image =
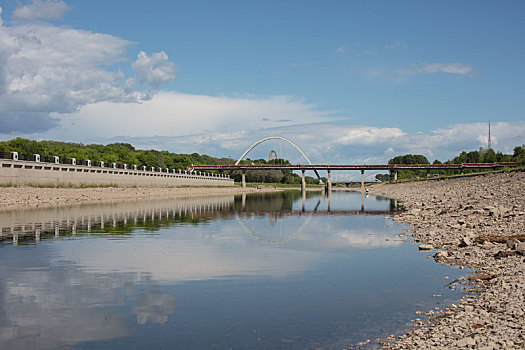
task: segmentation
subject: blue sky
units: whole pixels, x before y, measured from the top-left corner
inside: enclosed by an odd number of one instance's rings
[[[239,154],[259,138],[275,134],[293,139],[317,162],[384,162],[394,155],[414,152],[445,160],[463,150],[476,149],[486,144],[486,124],[489,119],[493,122],[493,144],[497,151],[511,152],[513,147],[525,143],[525,84],[525,30],[523,1],[254,1],[150,1],[146,3],[123,1],[18,1],[3,0],[0,31],[0,62],[4,67],[1,78],[0,139],[18,136],[41,139],[60,139],[87,143],[125,141],[140,147],[166,149],[177,152],[199,152],[219,156]]]

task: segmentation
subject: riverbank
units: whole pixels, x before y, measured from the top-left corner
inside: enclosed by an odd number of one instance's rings
[[[190,197],[227,194],[235,194],[261,192],[271,192],[284,190],[281,188],[277,188],[270,186],[256,188],[226,187],[184,187],[162,188],[129,188],[107,187],[81,188],[45,188],[25,186],[18,187],[0,187],[0,210],[11,210],[27,208],[59,206],[78,204],[98,203],[114,201],[143,200]]]
[[[470,267],[475,273],[451,284],[450,287],[462,288],[470,285],[472,293],[465,295],[457,305],[450,305],[437,316],[432,310],[425,310],[428,318],[414,319],[413,329],[396,338],[390,337],[380,342],[382,349],[474,348],[479,349],[525,349],[525,231],[525,172],[511,172],[485,175],[477,177],[433,181],[375,185],[370,188],[370,193],[400,200],[407,210],[394,216],[393,221],[410,224],[410,233],[416,242],[421,243],[420,249],[428,251],[438,263],[446,263],[460,267]]]

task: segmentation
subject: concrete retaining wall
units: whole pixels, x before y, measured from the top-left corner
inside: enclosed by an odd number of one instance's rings
[[[63,186],[105,186],[112,185],[120,187],[165,187],[188,186],[234,186],[234,181],[228,176],[216,174],[207,174],[198,172],[188,173],[184,171],[168,172],[164,171],[138,170],[76,165],[49,163],[41,162],[0,159],[0,185]]]

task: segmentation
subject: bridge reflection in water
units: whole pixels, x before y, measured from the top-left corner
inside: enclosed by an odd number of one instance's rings
[[[443,276],[458,277],[403,241],[401,226],[384,218],[396,204],[389,200],[371,196],[362,200],[360,194],[334,191],[329,199],[320,193],[292,191],[241,196],[224,196],[105,204],[17,211],[0,213],[0,221],[4,242],[0,242],[0,262],[4,268],[0,278],[0,310],[4,311],[0,328],[0,348],[132,348],[144,343],[160,349],[170,343],[189,349],[227,348],[274,349],[348,348],[348,344],[394,332],[411,319],[416,310],[433,307],[436,301],[432,294],[443,288]],[[452,291],[443,291],[443,303]],[[295,343],[282,342],[291,338]]]
[[[298,236],[315,216],[345,216],[362,215],[385,216],[398,209],[396,204],[393,200],[377,197],[365,198],[361,193],[360,209],[352,210],[346,208],[357,208],[357,203],[334,201],[332,193],[289,191],[285,192],[251,194],[248,201],[246,194],[236,196],[227,195],[208,197],[147,201],[122,202],[49,208],[41,208],[4,212],[0,212],[0,241],[12,240],[13,244],[37,242],[41,239],[65,236],[97,234],[118,235],[130,235],[136,228],[154,232],[162,228],[184,224],[197,224],[220,218],[235,218],[243,229],[258,240],[270,244],[285,244]],[[257,233],[245,223],[246,219],[268,217],[271,226]],[[284,218],[297,217],[301,220],[286,227],[282,225]],[[369,204],[370,208],[365,208],[365,202]]]

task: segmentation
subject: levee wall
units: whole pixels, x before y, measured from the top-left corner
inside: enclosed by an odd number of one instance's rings
[[[179,171],[175,172],[168,172],[111,168],[91,166],[62,164],[28,161],[0,159],[0,185],[61,186],[104,186],[133,187],[166,187],[189,186],[234,186],[234,181],[230,177],[217,174],[211,174]]]

